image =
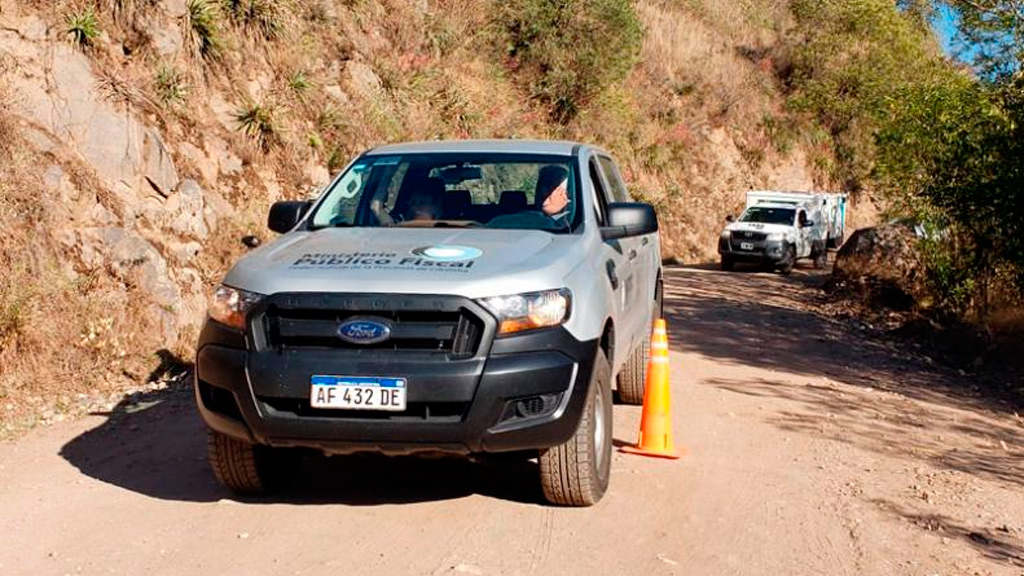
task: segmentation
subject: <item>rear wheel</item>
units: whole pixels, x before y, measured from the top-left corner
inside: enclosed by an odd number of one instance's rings
[[[543,451],[538,458],[543,492],[546,499],[553,504],[568,506],[590,506],[599,501],[607,489],[610,475],[612,436],[612,402],[610,384],[610,369],[604,352],[599,350],[596,357],[583,414],[575,434],[565,443]]]
[[[617,378],[617,387],[621,401],[626,404],[639,405],[643,403],[647,365],[650,343],[646,336],[633,351],[620,371]]]
[[[208,430],[208,460],[215,475],[219,482],[236,494],[245,495],[261,494],[280,487],[301,458],[295,451],[251,444],[214,431]]]

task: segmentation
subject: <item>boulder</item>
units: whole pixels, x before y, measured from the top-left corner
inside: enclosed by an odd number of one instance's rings
[[[188,12],[188,0],[160,0],[159,3],[163,9],[169,16],[177,18],[184,17]]]
[[[165,309],[174,309],[181,305],[181,295],[179,289],[169,277],[166,261],[153,245],[138,235],[122,228],[106,228],[89,231],[92,237],[102,242],[101,250],[105,252],[108,268],[113,275],[125,282],[133,284],[150,296],[156,305]]]
[[[235,217],[235,211],[232,205],[219,194],[213,191],[207,191],[204,196],[205,204],[205,208],[204,215],[207,229],[212,232],[216,230],[220,224],[222,220]]]
[[[184,180],[173,194],[169,196],[164,206],[167,224],[168,228],[181,236],[203,239],[207,237],[208,231],[204,216],[204,197],[203,190],[195,180]]]
[[[143,153],[144,176],[148,183],[162,196],[167,197],[171,191],[178,183],[178,175],[171,156],[158,132],[152,129],[145,130]]]
[[[917,250],[918,237],[912,227],[901,224],[888,224],[856,230],[838,251],[833,273],[832,286],[841,285],[849,288],[864,289],[875,299],[880,299],[881,304],[897,308],[903,308],[909,306],[924,293],[924,267]]]
[[[153,48],[159,56],[171,58],[180,53],[183,47],[183,42],[181,33],[176,27],[168,28],[157,27],[150,30],[149,33]]]
[[[352,92],[361,96],[367,99],[373,99],[378,98],[383,95],[383,85],[381,81],[370,66],[362,62],[348,61],[345,67],[345,74],[348,86]]]

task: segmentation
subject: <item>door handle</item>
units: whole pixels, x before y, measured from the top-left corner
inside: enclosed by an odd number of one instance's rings
[[[611,260],[606,261],[606,270],[609,280],[611,286],[614,291],[618,289],[620,283],[618,276],[616,272],[616,268],[615,263]]]
[[[636,250],[632,248],[629,252],[629,258],[630,260],[634,260],[637,256],[638,254]]]
[[[642,246],[647,246],[649,243],[649,239],[645,237],[644,237],[641,242]]]

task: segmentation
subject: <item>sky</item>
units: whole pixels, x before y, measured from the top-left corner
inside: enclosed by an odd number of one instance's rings
[[[940,40],[941,46],[948,55],[960,61],[970,64],[976,51],[961,41],[957,39],[958,20],[955,11],[945,5],[940,4],[932,24]]]

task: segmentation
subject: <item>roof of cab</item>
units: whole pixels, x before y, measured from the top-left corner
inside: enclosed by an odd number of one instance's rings
[[[583,145],[577,142],[562,141],[527,140],[508,139],[504,140],[446,140],[415,142],[386,145],[367,151],[368,155],[382,155],[424,153],[444,153],[473,152],[496,153],[542,154],[571,156],[576,149]]]

